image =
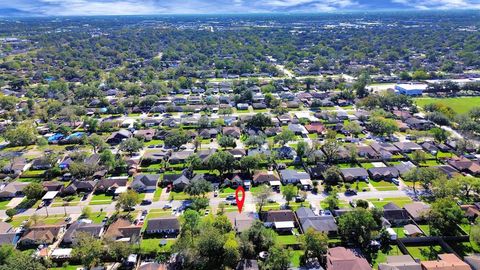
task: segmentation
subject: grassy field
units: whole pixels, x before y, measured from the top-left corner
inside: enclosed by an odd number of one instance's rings
[[[407,247],[407,249],[410,254],[413,258],[422,260],[423,261],[432,260],[436,259],[438,254],[444,253],[444,252],[440,246],[436,245],[437,246],[422,246],[418,247],[414,246]]]
[[[7,204],[11,201],[6,200],[8,201],[0,201],[0,210],[6,210],[7,208]]]
[[[383,200],[375,199],[369,199],[367,200],[371,202],[377,207],[382,207],[387,204],[391,202],[394,203],[400,207],[402,207],[406,204],[410,203],[413,201],[408,197],[400,197],[396,198],[384,198]]]
[[[143,239],[141,242],[140,247],[142,251],[149,252],[169,252],[172,246],[175,242],[177,240],[171,239],[167,239],[166,245],[163,246],[160,244],[163,239],[161,238],[151,238],[149,239]]]
[[[416,98],[415,101],[418,106],[422,107],[428,104],[437,103],[441,103],[446,105],[452,108],[456,113],[463,114],[469,112],[472,108],[480,105],[480,97],[461,97],[457,98]]]

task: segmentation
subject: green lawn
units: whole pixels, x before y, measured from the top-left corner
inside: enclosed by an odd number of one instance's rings
[[[51,215],[48,217],[41,217],[40,222],[47,225],[53,225],[61,223],[65,221],[66,216],[62,214],[60,215]]]
[[[171,191],[169,195],[169,200],[186,200],[190,198],[190,195],[187,194],[183,192],[179,192]]]
[[[412,202],[412,200],[408,197],[399,197],[397,198],[384,198],[383,200],[375,199],[369,199],[367,200],[371,202],[377,207],[382,207],[387,204],[391,202],[392,202],[399,206],[399,207],[403,207],[404,205]]]
[[[92,199],[89,204],[92,205],[96,205],[109,204],[113,201],[113,197],[109,195],[103,194],[96,194],[94,195],[93,195]]]
[[[47,268],[50,270],[76,270],[76,269],[84,267],[81,265],[66,265],[65,267],[61,267]]]
[[[437,255],[443,253],[445,253],[444,252],[441,247],[441,246],[436,245],[434,246],[419,246],[421,247],[414,246],[406,247],[408,251],[413,258],[423,260],[421,261],[433,260],[437,259]]]
[[[457,113],[462,114],[469,112],[473,107],[477,107],[480,103],[480,97],[461,97],[457,98],[416,98],[415,101],[418,106],[422,107],[428,104],[436,103],[440,103],[450,107]]]
[[[377,254],[377,258],[373,261],[373,267],[374,269],[378,269],[378,264],[386,262],[387,258],[387,256],[392,256],[403,255],[402,253],[396,245],[391,245],[389,250],[385,252],[384,252],[380,250]]]
[[[299,243],[299,239],[297,236],[293,235],[278,235],[277,238],[278,243],[282,245],[292,245],[297,244]]]
[[[0,201],[0,210],[6,210],[7,208],[7,204],[11,202],[7,200],[8,201]]]
[[[430,234],[430,229],[429,225],[418,225],[419,228],[424,232],[426,236],[429,236]]]
[[[31,217],[27,216],[16,216],[12,219],[7,221],[12,227],[17,228],[22,224],[22,222],[27,220]]]
[[[301,257],[304,253],[304,251],[299,250],[295,250],[291,251],[291,253],[292,257],[291,258],[291,266],[294,267],[299,267],[300,265],[300,259]]]
[[[382,191],[396,190],[399,188],[392,183],[384,181],[379,181],[371,180],[370,182],[377,190]]]
[[[144,143],[145,146],[156,145],[163,145],[164,143],[164,141],[162,140],[152,140]]]
[[[162,193],[162,188],[158,188],[158,186],[154,193],[153,201],[159,201]]]
[[[171,239],[167,239],[166,245],[165,246],[161,246],[160,244],[163,239],[161,238],[152,238],[148,239],[143,239],[141,242],[140,247],[143,252],[149,253],[164,252],[168,252],[170,251],[172,246],[175,242],[177,240]]]

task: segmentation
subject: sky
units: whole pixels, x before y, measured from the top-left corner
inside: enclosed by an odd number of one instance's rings
[[[421,10],[480,9],[480,0],[0,0],[0,12],[15,14],[50,15],[66,16],[75,15],[139,15],[162,14],[190,14],[235,13],[260,13],[283,12],[299,13],[304,12],[327,12],[361,10],[369,11],[390,9],[395,10],[408,10],[412,9]]]

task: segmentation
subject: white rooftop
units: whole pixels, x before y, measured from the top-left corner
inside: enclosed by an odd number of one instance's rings
[[[53,200],[59,192],[57,191],[48,191],[42,198],[42,200]]]

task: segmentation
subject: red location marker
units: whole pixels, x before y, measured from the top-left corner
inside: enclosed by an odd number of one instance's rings
[[[235,195],[237,206],[240,214],[242,211],[245,199],[245,191],[243,187],[241,186],[240,186],[236,189],[235,194]],[[239,192],[241,192],[241,198],[239,198]]]

